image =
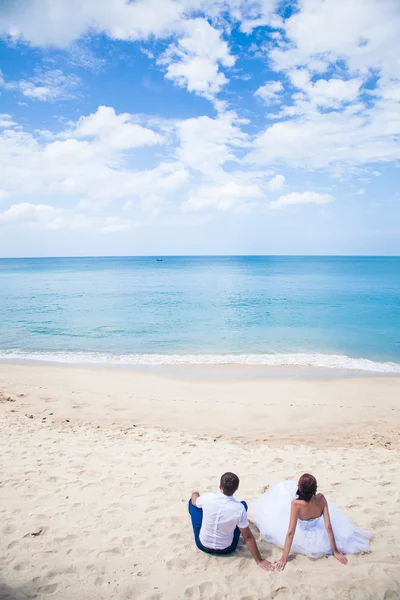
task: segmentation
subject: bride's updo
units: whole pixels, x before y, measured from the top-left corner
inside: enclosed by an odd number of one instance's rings
[[[307,502],[310,501],[313,496],[315,496],[317,489],[317,482],[314,476],[310,474],[306,473],[301,476],[298,482],[298,486],[297,493],[298,499],[303,500]]]

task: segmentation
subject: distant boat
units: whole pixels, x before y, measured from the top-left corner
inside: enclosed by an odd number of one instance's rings
[[[163,260],[164,259],[158,258],[157,257],[157,262],[162,262]]]

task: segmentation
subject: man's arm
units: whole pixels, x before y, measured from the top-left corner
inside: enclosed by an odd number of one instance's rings
[[[266,570],[273,570],[273,565],[269,561],[263,560],[258,549],[256,541],[251,531],[249,526],[244,528],[240,528],[241,533],[248,548],[250,552],[257,564],[257,565]]]

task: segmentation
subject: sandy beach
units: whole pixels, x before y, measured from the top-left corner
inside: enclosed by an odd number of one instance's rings
[[[400,446],[400,379],[395,377],[291,378],[251,377],[250,366],[245,377],[220,368],[217,377],[204,377],[201,370],[182,377],[177,371],[144,372],[73,367],[10,365],[0,366],[1,478],[0,599],[7,600],[54,597],[61,600],[144,599],[285,599],[308,600],[341,598],[396,600],[400,595],[400,485],[398,477]],[[349,557],[349,565],[345,568],[331,557],[314,560],[301,556],[292,557],[283,573],[267,573],[257,568],[243,542],[234,556],[223,558],[205,556],[195,548],[186,506],[191,490],[216,490],[220,474],[228,469],[237,472],[242,481],[237,497],[251,502],[269,486],[284,479],[296,479],[304,470],[316,474],[321,492],[336,501],[356,525],[375,532],[370,554]],[[264,557],[275,561],[280,555],[279,550],[262,541],[259,545]]]

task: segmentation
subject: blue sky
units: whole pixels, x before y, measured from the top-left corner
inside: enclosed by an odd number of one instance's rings
[[[0,6],[0,256],[173,254],[400,254],[400,60],[400,3],[396,0],[137,0],[128,3],[123,0],[9,0]]]

